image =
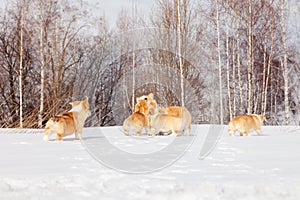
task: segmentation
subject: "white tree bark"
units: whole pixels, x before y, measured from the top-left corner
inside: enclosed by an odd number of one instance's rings
[[[42,128],[43,117],[44,107],[44,72],[45,60],[44,62],[43,39],[43,31],[44,27],[43,16],[43,2],[44,1],[40,0],[40,55],[41,69],[40,74],[41,72],[41,83],[40,100],[40,106],[38,118],[39,119],[38,124],[39,128]]]
[[[135,104],[135,67],[136,63],[135,46],[136,46],[135,41],[136,43],[135,38],[136,38],[135,34],[135,30],[133,32],[133,42],[132,59],[132,109],[134,112]],[[136,12],[137,11],[136,8],[136,2],[133,2],[133,29],[135,29],[136,20],[137,15]]]
[[[286,25],[285,6],[285,0],[282,0],[281,5],[281,15],[282,21],[281,25],[282,31],[283,52],[283,65],[282,70],[283,68],[284,86],[284,101],[285,119],[285,124],[288,125],[289,123],[289,99],[288,95],[289,91],[289,84],[288,69],[287,58],[286,37]]]
[[[180,79],[181,97],[181,106],[183,106],[185,105],[184,100],[184,85],[183,68],[182,58],[181,43],[181,26],[180,9],[180,0],[177,0],[177,18],[178,16],[177,23],[177,43],[179,60],[180,74]]]
[[[20,128],[23,128],[23,91],[22,82],[23,74],[22,76],[23,68],[23,19],[24,16],[23,12],[23,8],[19,8],[21,9],[20,14],[20,52],[19,69],[19,93],[20,99],[19,104],[20,114],[19,112],[20,118]]]
[[[267,98],[268,90],[268,85],[270,78],[271,67],[271,63],[273,58],[274,38],[275,26],[274,16],[273,15],[272,23],[271,40],[270,52],[268,58],[267,62],[266,60],[267,67],[266,72],[267,73],[266,77],[264,81],[265,81],[263,90],[263,105],[262,114],[265,115],[266,113]],[[266,52],[266,49],[265,50]]]
[[[223,119],[223,99],[222,82],[222,68],[221,57],[220,40],[220,35],[219,18],[219,13],[218,0],[215,1],[216,11],[216,19],[217,37],[217,46],[218,56],[219,80],[219,88],[220,98],[219,96],[220,104],[220,123],[221,125],[224,124]]]
[[[235,23],[236,29],[237,47],[237,62],[238,78],[239,95],[239,100],[240,100],[239,104],[240,104],[239,108],[239,112],[240,114],[242,113],[243,105],[243,92],[241,79],[241,73],[240,56],[240,42],[239,27],[239,23],[238,16],[239,16],[238,12],[239,12],[237,7],[235,11],[236,13],[236,19]]]
[[[252,74],[252,5],[251,0],[248,0],[248,10],[249,14],[248,19],[248,25],[247,23],[248,29],[248,40],[247,59],[247,66],[248,64],[247,71],[248,78],[247,95],[247,114],[251,114],[252,112]]]
[[[230,76],[229,61],[230,57],[229,56],[229,34],[228,19],[229,11],[228,6],[229,8],[229,4],[228,0],[226,0],[226,20],[225,24],[226,28],[226,63],[227,81],[227,92],[228,98],[229,116],[231,121],[233,115],[232,114],[231,94],[230,83]]]

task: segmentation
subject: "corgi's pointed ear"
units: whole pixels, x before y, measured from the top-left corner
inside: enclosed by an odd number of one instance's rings
[[[83,100],[80,102],[85,104],[88,103],[88,97],[86,96],[84,100]]]
[[[83,102],[83,106],[84,104],[87,108],[89,104],[88,100],[88,97],[86,96],[85,100]]]
[[[149,95],[149,98],[154,99],[154,97],[153,93],[149,93],[148,97]]]

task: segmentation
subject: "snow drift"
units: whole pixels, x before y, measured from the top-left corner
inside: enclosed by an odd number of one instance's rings
[[[59,142],[55,141],[43,142],[42,130],[0,129],[1,160],[0,169],[0,199],[141,199],[264,199],[300,199],[300,144],[300,127],[263,127],[263,136],[258,136],[254,133],[248,137],[229,137],[225,126],[216,127],[209,125],[198,125],[193,127],[194,131],[191,137],[127,137],[122,134],[120,127],[97,128],[85,128],[82,141],[74,140],[72,135]],[[169,147],[168,153],[175,151],[176,146],[180,149],[180,153],[171,159],[161,167],[151,168],[156,170],[133,172],[134,168],[128,168],[130,162],[124,154],[116,154],[117,150],[124,153],[137,156],[142,159],[157,152],[162,152]],[[161,163],[170,157],[161,154],[135,163],[137,170],[149,169],[149,163]],[[212,134],[220,130],[220,134]],[[109,160],[112,155],[113,159]]]

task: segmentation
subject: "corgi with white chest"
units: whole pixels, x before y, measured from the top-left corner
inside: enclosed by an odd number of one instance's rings
[[[81,139],[82,137],[82,129],[83,129],[86,118],[90,115],[90,110],[88,101],[88,97],[86,97],[86,99],[82,101],[79,101],[71,102],[72,108],[71,110],[65,113],[57,115],[54,117],[49,119],[47,123],[46,123],[44,139],[46,141],[48,141],[51,134],[56,134],[56,140],[62,140],[63,137],[69,135],[75,134],[75,138],[77,139]]]

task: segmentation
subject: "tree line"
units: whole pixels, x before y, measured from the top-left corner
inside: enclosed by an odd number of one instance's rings
[[[89,97],[92,110],[92,114],[87,121],[87,126],[102,126],[119,125],[134,108],[135,97],[153,91],[160,105],[185,105],[191,111],[194,123],[226,123],[233,117],[240,114],[261,113],[266,115],[270,125],[287,124],[299,125],[300,121],[300,88],[298,84],[300,76],[299,44],[293,42],[297,35],[292,32],[288,23],[289,16],[288,1],[280,0],[231,1],[227,0],[196,1],[188,0],[157,0],[149,16],[142,16],[133,0],[133,9],[121,11],[114,27],[110,26],[104,15],[96,17],[89,12],[89,1],[47,0],[16,0],[10,2],[0,15],[0,127],[14,127],[35,128],[42,127],[50,117],[69,109],[68,102]]]

